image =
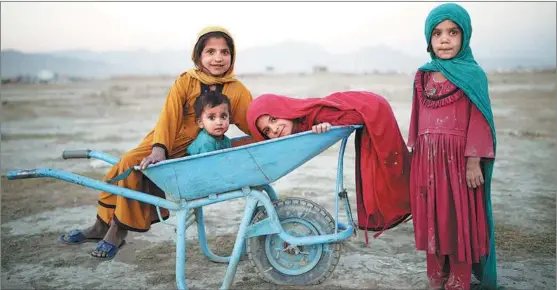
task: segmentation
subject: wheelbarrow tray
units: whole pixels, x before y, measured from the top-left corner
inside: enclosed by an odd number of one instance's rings
[[[141,172],[146,176],[167,194],[173,200],[185,199],[189,200],[206,197],[210,195],[239,189],[250,186],[261,186],[269,184],[279,179],[322,152],[343,138],[351,134],[358,126],[338,126],[325,133],[315,134],[310,131],[284,137],[227,149],[163,161],[148,167]]]

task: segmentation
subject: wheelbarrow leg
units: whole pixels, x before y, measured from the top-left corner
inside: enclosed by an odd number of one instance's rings
[[[177,227],[176,234],[177,232],[176,241],[176,278],[177,288],[181,290],[183,289],[187,289],[186,280],[186,224],[188,209],[183,209],[176,212],[177,220]]]
[[[203,211],[202,207],[200,207],[195,209],[195,213],[198,232],[198,239],[200,244],[200,248],[202,252],[207,258],[213,262],[218,263],[229,263],[230,259],[230,256],[226,257],[215,255],[210,249],[207,242],[206,235],[206,230],[204,220]],[[244,254],[246,249],[246,245],[245,244],[242,251],[242,255]]]
[[[238,232],[232,253],[225,277],[222,284],[221,289],[230,289],[234,279],[238,264],[246,243],[246,235],[247,229],[251,222],[258,200],[252,196],[248,196],[246,201],[244,213]]]
[[[206,236],[206,232],[202,207],[195,208],[195,213],[197,225],[198,233],[198,237],[202,253],[210,260],[217,263],[227,263],[230,261],[230,257],[224,257],[216,255],[212,252],[208,246]]]

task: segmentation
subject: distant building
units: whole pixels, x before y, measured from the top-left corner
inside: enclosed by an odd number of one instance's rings
[[[313,67],[313,72],[314,74],[319,73],[324,73],[328,72],[328,68],[325,66],[324,66],[317,65]]]
[[[51,71],[47,70],[41,70],[37,75],[37,79],[39,83],[49,83],[56,79],[56,74]]]

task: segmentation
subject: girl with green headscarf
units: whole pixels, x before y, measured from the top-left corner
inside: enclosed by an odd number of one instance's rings
[[[410,190],[416,249],[426,251],[427,275],[431,288],[460,289],[469,289],[472,272],[481,282],[484,288],[497,289],[496,256],[494,242],[494,226],[491,210],[490,187],[496,148],[496,137],[488,90],[487,75],[474,59],[469,43],[472,32],[470,16],[465,9],[454,3],[439,5],[429,13],[425,25],[425,34],[431,61],[419,68],[414,81],[414,92],[408,143],[412,150]]]

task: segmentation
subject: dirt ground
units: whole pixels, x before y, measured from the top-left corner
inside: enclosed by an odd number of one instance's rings
[[[67,247],[56,242],[59,235],[72,229],[90,226],[95,220],[97,191],[54,179],[32,179],[8,181],[4,175],[9,169],[56,168],[100,179],[109,167],[99,160],[62,160],[61,153],[64,149],[92,148],[119,156],[135,146],[154,125],[167,93],[173,82],[172,78],[112,80],[64,85],[3,86],[1,120],[1,284],[4,289],[175,289],[175,262],[174,227],[156,223],[148,233],[129,233],[126,244],[113,261],[99,261],[88,255],[95,245],[91,243]],[[498,140],[498,148],[493,181],[492,198],[496,228],[499,282],[502,287],[510,289],[555,289],[556,185],[556,73],[490,74],[490,89]],[[331,277],[321,284],[303,289],[426,289],[425,254],[414,249],[412,226],[410,222],[384,233],[365,247],[362,232],[343,243],[340,261]],[[315,97],[342,90],[369,90],[385,96],[391,102],[405,138],[407,137],[410,107],[412,75],[380,75],[356,76],[324,74],[309,76],[247,76],[242,79],[255,96],[267,92],[304,97]],[[334,215],[334,191],[338,143],[273,184],[282,199],[291,196],[305,197],[319,203]],[[228,255],[231,251],[244,204],[242,200],[235,200],[205,207],[210,248],[218,254]],[[200,253],[195,224],[187,230],[187,285],[192,289],[219,289],[227,265],[210,262]],[[256,275],[246,256],[240,262],[233,286],[238,289],[291,289],[266,283]],[[354,184],[354,146],[350,141],[345,156],[345,185],[350,195],[352,207],[355,215]],[[229,134],[233,136],[240,134],[235,127]],[[168,223],[175,223],[175,218],[171,217]]]

